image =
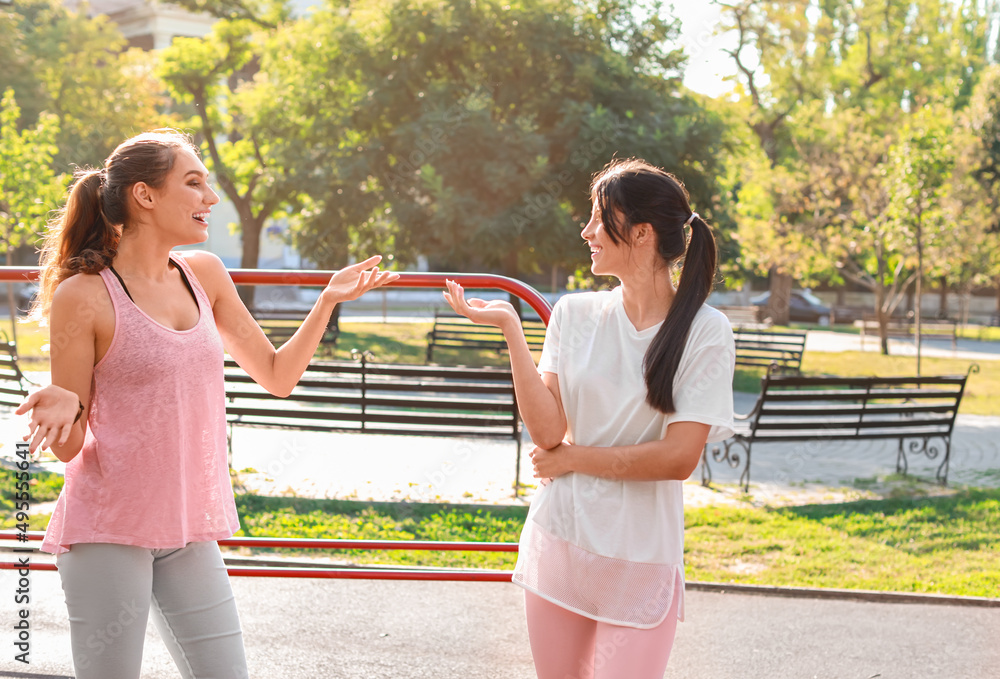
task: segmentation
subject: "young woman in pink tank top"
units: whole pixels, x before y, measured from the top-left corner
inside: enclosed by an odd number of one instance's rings
[[[225,267],[216,256],[204,251],[171,252],[174,247],[205,242],[210,209],[220,200],[208,183],[209,174],[189,137],[168,130],[139,135],[119,145],[100,170],[79,172],[62,215],[51,225],[43,248],[41,290],[33,314],[49,322],[52,384],[32,394],[17,411],[30,414],[30,449],[50,448],[66,465],[66,481],[41,549],[55,553],[69,612],[74,663],[78,679],[138,679],[149,610],[184,678],[247,677],[242,635],[226,570],[216,540],[231,536],[239,526],[227,466],[223,356],[227,351],[254,380],[276,396],[288,395],[307,367],[336,305],[396,279],[398,275],[377,269],[378,255],[335,273],[297,332],[276,351],[242,302]]]

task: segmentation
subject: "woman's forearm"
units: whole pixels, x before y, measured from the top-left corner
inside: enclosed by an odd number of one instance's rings
[[[325,332],[335,305],[324,296],[321,296],[294,334],[275,352],[272,363],[272,376],[268,385],[264,385],[271,393],[283,397],[289,395],[294,387],[308,367]]]
[[[50,449],[55,456],[62,462],[66,463],[72,460],[81,451],[85,438],[84,425],[81,421],[73,424],[68,438],[66,442],[62,444],[53,444]]]
[[[567,427],[564,413],[556,397],[544,382],[537,369],[521,327],[519,323],[503,328],[504,335],[507,342],[518,408],[522,419],[534,444],[541,448],[552,448],[560,444],[566,435]]]
[[[629,445],[604,447],[563,444],[551,450],[536,450],[531,453],[537,478],[556,477],[571,472],[575,472],[603,478],[619,480],[683,480],[688,478],[697,466],[710,430],[710,425],[697,422],[676,422],[669,426],[666,436],[661,440]]]

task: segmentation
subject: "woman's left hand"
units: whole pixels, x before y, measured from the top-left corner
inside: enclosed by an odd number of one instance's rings
[[[530,453],[534,471],[533,476],[544,480],[552,479],[573,471],[570,465],[572,444],[564,442],[552,449],[546,449],[535,447]]]
[[[28,449],[32,454],[37,450],[50,449],[54,444],[63,445],[69,437],[72,428],[78,419],[80,401],[76,393],[52,384],[32,393],[16,410],[15,414],[21,415],[30,412],[29,433],[23,437],[24,441],[32,440]]]
[[[380,271],[376,265],[382,259],[379,254],[362,261],[345,267],[332,276],[322,294],[337,303],[354,300],[371,290],[397,280],[400,275],[394,272]]]

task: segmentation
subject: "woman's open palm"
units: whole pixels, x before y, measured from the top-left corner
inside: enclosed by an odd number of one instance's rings
[[[465,299],[464,290],[460,285],[453,281],[447,280],[446,285],[448,290],[443,293],[446,300],[452,308],[459,314],[478,324],[490,325],[502,328],[509,323],[520,324],[517,312],[509,302],[501,300],[486,301],[478,298]]]
[[[376,265],[382,258],[379,254],[362,261],[345,267],[332,276],[324,292],[333,298],[333,301],[338,303],[357,299],[366,292],[396,280],[400,277],[396,272],[380,271]]]

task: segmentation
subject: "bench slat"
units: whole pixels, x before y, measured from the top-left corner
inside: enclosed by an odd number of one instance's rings
[[[492,416],[480,414],[470,415],[453,414],[446,416],[438,415],[430,418],[426,413],[406,414],[352,411],[311,410],[303,409],[298,411],[291,417],[283,411],[268,409],[243,408],[235,407],[229,413],[236,418],[229,421],[234,424],[241,424],[281,422],[286,426],[293,426],[296,421],[351,422],[374,424],[419,424],[424,426],[427,431],[446,430],[459,426],[465,427],[486,428],[492,427],[503,436],[509,435],[513,414],[506,414],[502,416]]]

